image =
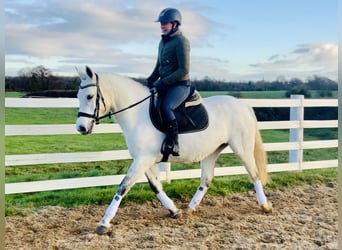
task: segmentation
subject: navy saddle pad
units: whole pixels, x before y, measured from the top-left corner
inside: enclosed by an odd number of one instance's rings
[[[174,111],[178,123],[178,127],[179,133],[189,133],[203,130],[207,128],[209,123],[208,119],[208,115],[206,110],[202,103],[201,97],[197,90],[192,87],[189,97]],[[166,132],[166,122],[162,118],[160,107],[160,101],[156,95],[152,95],[152,97],[150,100],[150,117],[153,124],[157,129],[163,132]]]

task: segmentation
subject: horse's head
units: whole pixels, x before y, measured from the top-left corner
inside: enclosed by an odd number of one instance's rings
[[[76,130],[82,134],[90,134],[92,131],[95,122],[99,122],[99,116],[105,112],[105,105],[101,91],[100,91],[98,75],[91,70],[87,65],[84,72],[86,73],[81,72],[76,68],[80,76],[81,81],[78,92],[77,96],[79,100],[79,108],[78,117],[76,123]]]

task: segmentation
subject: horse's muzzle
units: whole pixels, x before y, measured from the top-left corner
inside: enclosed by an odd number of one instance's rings
[[[92,133],[93,125],[93,123],[89,129],[88,129],[84,126],[83,125],[79,125],[77,126],[77,130],[80,134],[85,135],[90,134]]]

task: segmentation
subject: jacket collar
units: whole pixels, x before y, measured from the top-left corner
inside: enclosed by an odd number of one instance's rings
[[[162,37],[162,41],[165,43],[166,43],[171,40],[175,37],[182,34],[180,30],[178,29],[176,29],[172,31],[168,34],[160,36]]]

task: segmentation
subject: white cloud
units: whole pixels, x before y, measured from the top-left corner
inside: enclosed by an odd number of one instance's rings
[[[30,7],[20,4],[14,4],[8,3],[9,7],[5,9],[6,19],[5,31],[8,48],[6,45],[6,53],[11,53],[18,49],[29,54],[40,56],[55,54],[63,55],[68,49],[64,50],[63,48],[78,43],[82,47],[84,43],[88,45],[96,43],[103,47],[114,46],[131,42],[138,43],[154,43],[159,37],[159,24],[154,22],[163,7],[156,3],[156,1],[129,1],[133,7],[129,8],[124,6],[126,1],[77,1],[45,1],[40,4],[36,2],[36,6]],[[183,14],[188,23],[185,29],[190,39],[195,43],[207,35],[211,27],[210,22],[197,14],[185,9]],[[42,45],[48,47],[47,51],[39,48]],[[52,50],[48,46],[57,48]],[[38,48],[31,49],[34,45]]]
[[[239,27],[234,20],[226,19],[216,19],[215,12],[220,11],[220,7],[206,2],[196,1],[146,0],[142,1],[134,0],[74,0],[70,1],[56,0],[47,0],[43,1],[33,0],[5,0],[5,45],[6,75],[16,74],[18,70],[24,67],[32,67],[42,64],[56,73],[60,72],[74,74],[74,66],[93,65],[97,70],[132,75],[147,76],[153,68],[157,55],[157,49],[160,36],[159,24],[154,22],[163,8],[173,6],[181,10],[183,17],[182,30],[191,42],[191,76],[198,78],[208,76],[212,78],[230,80],[252,78],[247,80],[261,79],[265,76],[275,79],[278,75],[301,76],[305,77],[310,74],[321,74],[336,79],[337,65],[337,45],[325,43],[321,44],[309,43],[299,45],[291,52],[284,54],[257,55],[259,42],[242,40],[242,45],[247,43],[253,54],[245,59],[243,63],[238,60],[239,53],[231,42],[239,37]],[[259,58],[265,57],[265,61],[252,61],[254,56]]]
[[[298,56],[297,57],[296,59],[298,63],[311,64],[319,66],[325,66],[336,67],[337,69],[338,55],[338,46],[335,44],[327,44],[321,43],[323,44],[305,44],[299,45],[297,49],[292,53]]]
[[[103,64],[108,64],[107,68],[115,66],[116,71],[122,68],[127,72],[133,72],[144,74],[152,69],[154,62],[151,57],[156,58],[158,44],[160,37],[159,24],[154,22],[166,4],[158,1],[111,1],[107,0],[97,1],[51,1],[34,1],[26,4],[25,1],[6,2],[5,13],[6,17],[5,32],[5,45],[6,63],[14,64],[15,55],[19,55],[44,60],[64,57],[63,63],[73,63],[77,62],[86,64],[93,63],[98,65]],[[193,45],[200,44],[212,29],[212,23],[189,9],[185,5],[183,13],[185,25],[184,31]],[[129,44],[136,49],[129,52]],[[143,53],[136,50],[143,47]],[[54,62],[55,67],[62,62]],[[65,68],[64,64],[59,66]],[[143,62],[144,58],[148,61]]]
[[[337,79],[338,50],[338,46],[336,44],[324,43],[314,44],[302,44],[298,45],[296,49],[289,53],[284,55],[274,55],[269,58],[266,62],[262,62],[251,64],[250,63],[250,67],[258,70],[262,70],[265,75],[274,75],[276,74],[281,75],[288,74],[292,71],[292,75],[297,77],[304,78],[314,75],[325,75],[333,79]]]

